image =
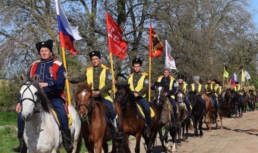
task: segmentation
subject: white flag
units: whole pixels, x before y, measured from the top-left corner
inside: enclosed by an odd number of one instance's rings
[[[252,78],[251,77],[249,73],[245,70],[246,79],[248,80]]]
[[[167,41],[168,40],[165,41],[166,45],[166,50],[165,63],[165,67],[167,67],[171,69],[177,69],[175,63],[175,61],[171,55],[172,49],[170,45]]]

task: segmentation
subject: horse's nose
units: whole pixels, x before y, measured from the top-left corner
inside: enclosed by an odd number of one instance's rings
[[[30,117],[31,115],[31,113],[30,113],[26,116],[22,116],[23,120],[27,121]]]

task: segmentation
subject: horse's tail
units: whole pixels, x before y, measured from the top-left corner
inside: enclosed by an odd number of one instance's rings
[[[82,133],[79,134],[81,135],[79,135],[77,144],[76,153],[80,153],[81,148],[82,144]]]

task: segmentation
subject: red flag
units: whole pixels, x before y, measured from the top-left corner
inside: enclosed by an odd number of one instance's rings
[[[117,25],[109,15],[106,11],[106,21],[108,36],[109,49],[111,53],[120,58],[123,60],[125,59],[127,50],[127,46],[126,42],[122,39],[122,35],[123,33],[119,26]]]
[[[164,46],[163,45],[159,38],[156,34],[151,25],[150,26],[150,30],[149,45],[150,45],[149,48],[149,56],[153,58],[158,57],[162,55]]]

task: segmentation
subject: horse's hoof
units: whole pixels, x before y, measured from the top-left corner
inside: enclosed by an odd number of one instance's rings
[[[181,142],[176,144],[179,146],[181,146]]]

